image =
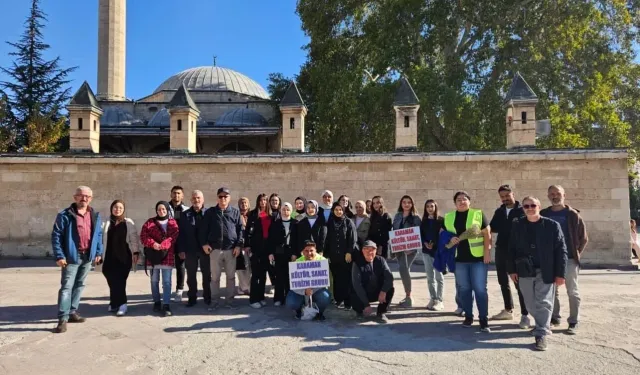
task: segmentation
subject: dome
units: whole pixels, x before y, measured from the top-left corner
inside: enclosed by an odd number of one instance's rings
[[[165,90],[176,90],[180,88],[183,82],[188,90],[215,91],[229,91],[247,95],[263,99],[270,99],[269,95],[262,86],[250,78],[242,74],[232,70],[215,66],[204,66],[185,70],[165,80],[154,92],[155,93]]]
[[[143,120],[135,119],[132,114],[118,106],[111,106],[104,108],[103,113],[100,119],[100,126],[139,126],[144,125]]]
[[[216,120],[215,125],[217,127],[264,127],[268,126],[267,120],[260,114],[254,110],[245,108],[238,109],[234,109],[226,112]]]
[[[153,117],[148,121],[148,126],[155,127],[170,127],[170,114],[166,107],[164,107],[153,115]],[[203,126],[207,126],[207,122],[200,117],[199,117],[197,121],[197,126],[199,127]]]

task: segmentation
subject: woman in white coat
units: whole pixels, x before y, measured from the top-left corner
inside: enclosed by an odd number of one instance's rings
[[[110,219],[102,223],[104,252],[102,259],[101,270],[106,279],[110,289],[110,293],[109,312],[117,312],[116,315],[121,316],[125,315],[127,311],[127,305],[126,284],[130,271],[135,268],[138,261],[140,248],[138,232],[133,221],[125,216],[125,203],[121,200],[116,200],[112,202],[110,209]]]

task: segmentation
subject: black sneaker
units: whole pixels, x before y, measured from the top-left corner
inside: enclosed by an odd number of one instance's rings
[[[194,300],[189,300],[186,305],[186,307],[191,307],[195,306],[197,302]]]
[[[552,327],[553,326],[556,327],[560,325],[561,323],[559,318],[552,318],[550,323]]]
[[[384,314],[378,314],[376,318],[376,321],[381,324],[385,324],[388,323],[388,319],[386,315],[386,314],[382,313]]]
[[[172,316],[172,311],[171,313],[170,305],[166,304],[167,305],[163,305],[162,309],[164,317]]]
[[[296,309],[295,319],[300,320],[301,320],[302,313],[300,309],[298,309],[297,311]]]
[[[356,319],[360,321],[364,321],[365,319],[365,318],[362,312],[358,313],[357,311],[356,314]]]
[[[489,327],[487,319],[481,319],[479,320],[480,324],[480,331],[486,333],[490,333],[491,331]]]
[[[544,336],[537,336],[539,337],[535,337],[535,349],[539,351],[545,351],[547,350],[547,346],[546,337]]]
[[[469,328],[473,325],[473,321],[474,321],[472,317],[465,317],[465,319],[463,323],[463,327],[468,328]]]
[[[572,335],[576,335],[577,333],[577,324],[575,323],[570,323],[567,330],[567,334]]]
[[[161,302],[157,301],[159,302],[154,302],[153,309],[154,312],[161,312],[162,310]]]
[[[318,313],[315,317],[314,320],[318,321],[323,322],[327,319],[325,317],[322,313]]]

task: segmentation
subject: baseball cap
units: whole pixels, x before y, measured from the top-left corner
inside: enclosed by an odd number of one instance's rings
[[[217,195],[226,194],[226,195],[230,195],[230,190],[226,187],[220,187],[217,192]]]
[[[374,242],[370,240],[366,240],[368,241],[365,241],[362,247],[364,248],[367,247],[372,247],[377,248],[377,244]]]

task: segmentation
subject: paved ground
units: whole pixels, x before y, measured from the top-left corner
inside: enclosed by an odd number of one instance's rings
[[[460,319],[449,314],[453,307],[453,277],[446,276],[446,313],[433,313],[424,309],[427,294],[425,280],[418,266],[413,269],[414,288],[418,307],[406,310],[394,309],[386,327],[372,323],[356,324],[347,312],[330,309],[325,323],[294,321],[288,310],[271,306],[257,311],[249,308],[245,296],[239,300],[242,308],[233,312],[223,310],[209,314],[201,304],[192,309],[174,305],[174,316],[167,319],[151,314],[148,280],[142,271],[129,278],[130,314],[122,319],[107,313],[107,285],[102,275],[94,272],[89,277],[80,312],[90,319],[82,325],[70,325],[68,333],[59,335],[51,333],[55,320],[59,271],[47,262],[36,261],[20,262],[0,261],[0,374],[296,374],[356,374],[373,373],[426,374],[578,374],[640,374],[640,271],[585,270],[580,280],[583,299],[582,322],[578,336],[569,336],[564,333],[565,325],[554,331],[548,352],[533,352],[533,337],[516,327],[516,322],[492,323],[493,333],[481,334],[475,329],[462,329]],[[500,311],[502,303],[495,273],[491,271],[489,285],[491,314]],[[562,289],[563,315],[567,315],[567,298]],[[403,289],[398,279],[395,286]]]

